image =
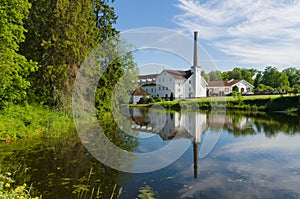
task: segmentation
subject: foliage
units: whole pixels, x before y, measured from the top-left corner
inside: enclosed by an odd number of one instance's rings
[[[234,85],[236,86],[233,86],[232,91],[235,92],[233,91],[237,92],[239,91],[239,90],[238,86]]]
[[[222,80],[222,73],[220,71],[216,70],[215,70],[213,71],[212,71],[208,73],[209,77],[209,80],[212,81],[218,81]]]
[[[254,83],[253,78],[253,77],[257,71],[254,69],[238,68],[237,67],[232,70],[233,71],[228,71],[228,79],[232,79],[241,80],[243,79],[252,84]]]
[[[0,140],[4,140],[9,141],[19,138],[37,137],[35,136],[43,137],[56,137],[61,135],[62,133],[70,131],[73,127],[72,119],[67,113],[55,111],[45,107],[30,105],[25,106],[15,105],[11,105],[3,109],[0,114]]]
[[[37,197],[32,197],[31,192],[31,188],[33,187],[28,187],[26,183],[25,183],[22,185],[16,185],[14,180],[13,177],[12,173],[8,172],[7,172],[3,174],[0,173],[0,198],[3,199],[41,199],[42,197],[43,196]]]
[[[30,75],[30,80],[34,88],[31,93],[31,97],[34,101],[38,101],[42,103],[46,103],[53,106],[58,104],[63,96],[70,97],[70,91],[73,80],[80,64],[98,40],[98,36],[96,28],[96,18],[93,12],[94,9],[92,1],[86,0],[73,1],[67,0],[56,0],[52,1],[42,0],[40,1],[30,0],[32,4],[29,17],[25,22],[25,26],[28,30],[25,41],[21,47],[21,51],[26,57],[38,62],[40,66],[39,71]]]
[[[116,53],[115,58],[112,62],[108,62],[106,68],[104,68],[104,71],[99,80],[97,87],[95,99],[96,103],[96,107],[98,111],[98,115],[104,114],[108,112],[112,111],[112,104],[114,109],[115,108],[122,104],[126,103],[126,105],[129,101],[131,90],[135,85],[137,78],[138,71],[137,70],[136,65],[133,61],[132,55],[131,53],[119,54],[121,52],[111,52]]]
[[[291,111],[289,110],[300,111],[300,96],[281,96],[277,95],[255,96],[246,96],[242,97],[239,93],[237,96],[229,97],[217,97],[213,100],[206,98],[197,99],[193,100],[179,101],[172,101],[174,102],[169,101],[157,102],[156,103],[162,106],[167,109],[174,110],[194,110],[198,109],[203,110],[211,110],[212,108],[217,109],[221,109],[244,110],[262,111],[266,112],[275,111]]]
[[[285,89],[285,88],[289,86],[289,83],[288,78],[285,73],[281,72],[278,71],[277,68],[269,66],[267,67],[266,67],[263,73],[262,80],[262,84],[275,88]]]
[[[298,84],[300,84],[300,70],[297,69],[292,67],[293,68],[288,68],[283,70],[282,72],[285,73],[288,78],[289,83],[291,87],[293,87],[297,85]]]
[[[174,98],[174,94],[175,93],[171,92],[170,97],[170,101],[174,101],[175,97]]]
[[[68,0],[51,0],[53,1],[43,0],[39,1],[33,0],[29,0],[32,4],[28,20],[25,21],[25,26],[28,30],[25,41],[21,47],[21,51],[26,57],[38,62],[40,66],[39,70],[31,74],[29,79],[34,88],[30,94],[30,97],[32,101],[53,106],[66,108],[71,102],[70,97],[74,79],[81,64],[94,47],[104,40],[114,35],[118,32],[112,26],[116,21],[116,16],[113,9],[107,0],[98,0],[94,1],[88,0],[80,0],[76,1]]]
[[[300,96],[289,96],[285,97],[282,97],[274,99],[269,103],[267,104],[266,109],[269,111],[286,111],[292,109],[296,109],[300,110]]]
[[[210,77],[209,74],[208,74],[204,71],[202,69],[201,74],[201,76],[206,80],[204,81],[209,82],[210,81]]]
[[[161,102],[162,100],[163,99],[159,96],[161,95],[157,95],[156,102]]]
[[[30,5],[27,0],[22,1],[12,0],[4,0],[0,2],[0,58],[1,56],[0,65],[0,108],[3,107],[4,103],[7,102],[17,103],[22,102],[27,99],[27,93],[30,87],[30,82],[26,79],[29,73],[35,71],[37,68],[36,64],[30,61],[27,61],[26,58],[18,53],[19,48],[19,44],[24,41],[24,32],[26,31],[23,26],[23,20],[28,16]]]

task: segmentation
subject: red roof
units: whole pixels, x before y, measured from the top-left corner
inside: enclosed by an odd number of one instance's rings
[[[206,87],[221,87],[228,86],[232,86],[237,83],[241,81],[242,80],[235,80],[231,79],[233,80],[221,81],[214,81],[208,82],[208,86]]]
[[[132,94],[134,96],[142,96],[147,95],[145,96],[149,96],[152,94],[150,94],[143,89],[141,88],[139,88],[135,90]]]

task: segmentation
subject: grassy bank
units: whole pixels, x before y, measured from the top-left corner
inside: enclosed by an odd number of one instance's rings
[[[218,109],[239,110],[262,111],[266,112],[277,111],[290,111],[299,112],[300,108],[300,96],[291,96],[269,95],[265,95],[263,96],[248,96],[226,97],[222,97],[204,98],[184,100],[167,101],[163,101],[154,103],[154,104],[162,106],[167,109],[174,110],[198,110],[196,109],[205,110]],[[146,105],[129,105],[135,107],[145,106]],[[149,104],[146,106],[152,106],[153,104]]]
[[[71,115],[65,112],[55,111],[49,108],[41,106],[30,105],[24,106],[15,105],[11,105],[1,110],[0,115],[0,141],[11,141],[20,138],[45,137],[59,137],[62,133],[70,131],[73,127],[73,123]]]

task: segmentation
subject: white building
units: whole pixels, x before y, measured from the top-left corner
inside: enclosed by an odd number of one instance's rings
[[[132,94],[132,102],[133,104],[137,104],[140,100],[142,98],[145,96],[145,97],[149,97],[152,95],[148,93],[144,90],[145,89],[139,88],[135,90]]]
[[[238,89],[238,92],[243,93],[247,92],[251,92],[253,90],[254,86],[248,82],[244,80],[237,80],[231,79],[233,80],[223,81],[215,81],[209,82],[207,86],[208,94],[210,96],[222,96],[227,95],[233,92],[233,89],[236,85]]]
[[[190,70],[183,71],[179,70],[164,70],[158,74],[144,75],[140,76],[139,83],[141,87],[153,97],[157,97],[158,95],[163,98],[170,98],[171,94],[176,98],[193,98],[206,97],[207,89],[206,90],[207,83],[201,75],[201,70],[198,64],[198,51],[197,36],[197,32],[195,32],[194,37],[194,61],[193,65]]]
[[[189,98],[206,97],[206,88],[207,84],[205,80],[202,78],[201,73],[200,67],[192,67],[192,69],[190,70],[185,71],[175,70],[164,70],[157,76],[156,81],[156,94],[164,98],[169,98],[171,95],[172,92],[174,96],[176,98]]]

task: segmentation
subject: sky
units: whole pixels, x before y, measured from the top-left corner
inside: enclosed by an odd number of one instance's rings
[[[254,68],[262,70],[267,66],[273,66],[281,70],[288,67],[293,67],[300,68],[300,0],[191,0],[117,0],[112,4],[118,17],[116,28],[121,31],[127,31],[131,29],[150,27],[164,28],[173,30],[185,35],[192,39],[194,30],[199,32],[199,43],[211,58],[215,65],[216,69],[223,71],[231,70],[235,67]],[[150,52],[136,52],[135,56],[138,65],[145,65],[149,64],[149,57],[155,57]],[[177,64],[183,65],[184,62],[170,61],[169,66],[174,65],[175,69]],[[160,59],[156,52],[156,59],[154,62],[164,65]]]

